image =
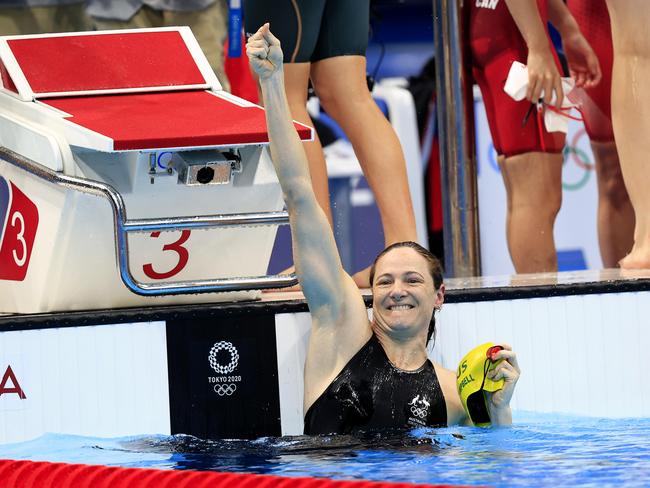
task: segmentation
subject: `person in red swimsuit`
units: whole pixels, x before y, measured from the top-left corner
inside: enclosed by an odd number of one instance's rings
[[[557,258],[553,234],[553,226],[561,204],[561,174],[565,137],[564,133],[548,133],[543,125],[543,113],[535,110],[532,116],[526,117],[532,104],[542,99],[545,105],[561,106],[563,96],[558,59],[552,47],[546,26],[548,20],[558,29],[570,53],[569,62],[571,73],[579,86],[590,87],[598,83],[600,76],[598,60],[562,0],[477,0],[470,3],[469,22],[469,37],[473,75],[481,90],[492,136],[507,193],[507,237],[509,250],[516,272],[523,273],[557,271]],[[511,66],[516,60],[528,66],[529,86],[525,101],[516,102],[502,90]]]
[[[610,19],[605,0],[568,0],[567,5],[578,24],[581,31],[594,50],[599,60],[603,76],[601,82],[596,86],[576,91],[575,97],[579,105],[595,159],[598,185],[598,231],[601,257],[605,268],[617,267],[618,263],[632,248],[634,228],[634,212],[624,183],[614,136],[612,121],[611,100],[613,60],[613,49]]]
[[[611,22],[614,58],[612,81],[612,120],[622,173],[635,216],[634,241],[632,249],[627,256],[620,261],[621,268],[637,268],[650,269],[650,187],[650,171],[648,167],[648,155],[650,151],[650,92],[647,87],[647,82],[650,78],[650,37],[646,34],[650,23],[650,2],[646,0],[606,0]],[[590,9],[597,2],[589,1]]]

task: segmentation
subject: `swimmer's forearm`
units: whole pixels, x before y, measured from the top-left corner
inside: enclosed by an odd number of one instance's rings
[[[526,43],[529,50],[536,50],[549,49],[549,43],[544,24],[540,15],[536,0],[505,0],[507,7]]]
[[[311,185],[305,152],[299,137],[295,129],[284,90],[283,71],[278,71],[272,77],[260,81],[261,88],[266,109],[266,114],[272,160],[288,205],[292,205],[296,191],[303,189],[305,184]]]
[[[549,19],[552,24],[558,31],[563,38],[575,34],[576,32],[580,32],[578,24],[566,5],[563,0],[549,0],[548,5]]]

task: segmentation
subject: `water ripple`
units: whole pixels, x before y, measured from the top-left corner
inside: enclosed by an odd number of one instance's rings
[[[650,479],[650,419],[598,419],[537,414],[518,416],[514,427],[485,429],[466,427],[373,433],[356,436],[305,436],[270,438],[251,440],[206,440],[186,435],[164,436],[144,436],[114,439],[101,439],[51,434],[24,443],[0,446],[0,458],[26,459],[171,469],[198,469],[283,475],[430,483],[469,484],[500,486],[529,486],[552,485],[560,487],[589,486],[647,486]]]

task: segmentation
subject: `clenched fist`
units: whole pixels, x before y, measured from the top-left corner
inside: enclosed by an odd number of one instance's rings
[[[250,64],[255,72],[261,80],[267,79],[276,73],[282,71],[283,55],[281,48],[280,42],[270,31],[269,23],[266,23],[254,34],[248,40],[246,46],[246,51]]]

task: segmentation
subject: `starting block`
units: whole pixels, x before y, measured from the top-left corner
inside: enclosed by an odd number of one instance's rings
[[[0,313],[28,313],[231,300],[254,299],[260,289],[295,284],[294,276],[265,276],[278,224],[287,223],[280,188],[267,151],[268,137],[263,108],[224,92],[188,27],[0,37],[0,298]],[[312,129],[295,122],[297,132],[303,140],[312,140]]]

